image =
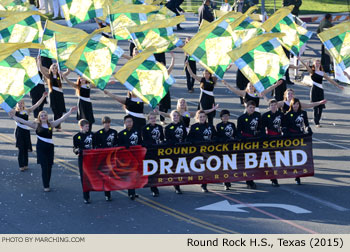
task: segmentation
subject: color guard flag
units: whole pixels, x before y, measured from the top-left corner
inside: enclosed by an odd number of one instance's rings
[[[272,85],[284,76],[286,70],[289,66],[289,60],[286,56],[280,43],[278,42],[277,37],[281,38],[285,34],[271,33],[267,33],[255,37],[244,43],[238,48],[235,49],[228,53],[231,58],[246,77],[255,87],[258,92],[260,92]]]
[[[110,24],[112,32],[114,38],[118,40],[124,40],[131,39],[130,35],[127,29],[128,27],[132,27],[141,25],[147,23],[147,13],[155,11],[159,11],[160,7],[151,5],[144,5],[126,4],[122,4],[118,2],[109,8],[109,13],[106,19],[106,23]]]
[[[63,11],[67,25],[71,27],[79,23],[95,18],[103,16],[103,8],[106,2],[109,2],[106,0],[59,0],[60,5]]]
[[[156,48],[156,53],[160,53],[173,50],[175,48],[183,45],[183,42],[173,33],[173,27],[186,19],[183,15],[170,19],[161,20],[145,24],[140,26],[128,28],[132,39],[133,39],[134,43],[138,49],[143,51],[147,48],[152,46]]]
[[[95,31],[82,40],[71,54],[69,58],[65,64],[68,68],[76,72],[83,77],[100,89],[103,90],[107,84],[114,71],[116,67],[117,62],[124,52],[121,48],[117,46],[117,40],[107,38],[99,33],[106,31],[109,27],[104,27],[106,28],[99,29]]]
[[[220,79],[222,79],[227,68],[231,62],[230,57],[226,54],[234,48],[234,42],[232,36],[232,29],[230,25],[225,19],[229,18],[236,13],[230,12],[219,19],[207,25],[200,30],[183,48],[184,51],[191,56],[198,62],[206,69]]]
[[[34,8],[32,7],[31,7],[28,0],[1,0],[0,3],[0,10],[15,11],[28,11]]]
[[[39,44],[29,43],[2,43],[0,49],[0,106],[8,113],[23,97],[27,93],[40,82],[40,78],[38,71],[36,59],[32,57],[23,55],[20,50],[26,48],[43,48],[43,46]]]
[[[343,71],[350,67],[350,21],[347,21],[334,26],[318,34],[318,36],[337,63]]]
[[[44,30],[42,42],[46,49],[40,51],[40,55],[46,57],[58,60],[60,70],[66,69],[65,62],[69,58],[70,54],[76,47],[88,34],[80,29],[72,28],[65,26],[63,26],[47,20]]]
[[[281,32],[286,33],[284,37],[278,39],[281,44],[289,51],[294,55],[297,56],[299,55],[301,49],[312,36],[313,33],[308,31],[304,28],[296,24],[293,15],[289,13],[293,10],[293,6],[289,6],[280,9],[273,14],[267,21],[265,21],[262,27],[266,32],[281,33]]]
[[[114,76],[118,80],[123,84],[124,84],[127,89],[131,91],[149,105],[154,108],[167,93],[170,87],[175,81],[173,77],[169,75],[167,70],[165,66],[161,63],[156,61],[153,54],[157,49],[150,47],[144,51],[140,53],[127,62]]]
[[[40,43],[43,31],[41,23],[40,18],[41,13],[36,11],[30,11],[26,12],[15,12],[15,15],[8,16],[8,17],[0,21],[0,43],[27,43],[31,42],[36,43]]]

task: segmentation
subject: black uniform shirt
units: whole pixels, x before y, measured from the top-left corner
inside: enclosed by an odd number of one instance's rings
[[[237,131],[236,132],[236,127],[234,123],[230,122],[224,123],[222,122],[216,125],[217,134],[217,138],[223,141],[229,140],[233,140],[235,138]]]
[[[266,135],[281,135],[283,122],[284,118],[284,114],[281,112],[277,110],[274,114],[270,111],[267,112],[262,115],[262,128],[263,132],[267,131]]]
[[[255,137],[259,136],[261,128],[261,114],[257,112],[255,112],[250,115],[249,116],[247,112],[239,117],[237,123],[237,131],[238,135],[245,137]]]
[[[73,152],[76,154],[82,155],[84,149],[92,149],[93,138],[93,134],[90,132],[86,133],[80,132],[73,136]]]
[[[216,133],[214,126],[210,124],[206,123],[204,124],[196,123],[191,126],[190,131],[188,137],[189,140],[193,142],[211,141],[215,139]]]
[[[117,137],[118,133],[117,131],[113,129],[109,129],[108,131],[103,130],[105,129],[101,129],[95,133],[94,136],[94,148],[109,148],[117,146]]]
[[[126,129],[118,133],[118,146],[129,146],[140,145],[142,141],[140,132],[132,128],[130,131]]]
[[[153,127],[151,124],[148,124],[144,126],[142,130],[142,135],[143,143],[147,145],[151,145],[160,144],[164,141],[164,138],[163,127],[157,124],[156,123]]]
[[[180,143],[184,142],[187,136],[187,133],[185,125],[182,123],[180,122],[176,124],[172,123],[171,123],[165,127],[165,133],[166,143]]]

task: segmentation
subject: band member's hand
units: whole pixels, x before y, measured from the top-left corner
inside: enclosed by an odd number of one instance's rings
[[[43,95],[43,97],[48,97],[48,92],[44,92]]]
[[[327,100],[325,99],[320,101],[320,105],[328,103],[327,102]]]
[[[8,112],[8,114],[12,119],[15,115],[15,109],[12,109],[12,110]]]
[[[70,111],[72,113],[77,112],[78,111],[78,107],[76,106],[75,106],[71,108]]]

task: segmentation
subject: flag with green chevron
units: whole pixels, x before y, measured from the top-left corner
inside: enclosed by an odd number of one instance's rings
[[[29,11],[27,12],[16,12],[16,15],[12,15],[0,21],[0,43],[27,43],[31,42],[36,43],[40,43],[43,31],[41,23],[40,18],[41,13],[36,11]]]
[[[116,4],[109,8],[109,13],[106,19],[106,23],[110,24],[112,32],[114,38],[118,40],[124,40],[131,39],[130,35],[127,29],[129,27],[136,27],[143,24],[147,23],[147,13],[154,11],[158,11],[161,7],[150,5],[124,4],[116,3]]]
[[[293,15],[289,13],[293,10],[293,6],[289,6],[280,9],[273,14],[267,21],[265,21],[262,27],[266,32],[281,33],[281,32],[286,33],[284,37],[278,39],[283,46],[295,56],[298,56],[301,49],[307,42],[311,38],[313,33],[300,26],[296,24]]]
[[[318,34],[318,36],[332,56],[336,62],[343,71],[346,69],[350,68],[350,20],[336,25]]]
[[[162,20],[175,17],[175,13],[168,9],[167,7],[163,6],[158,10],[149,12],[148,14],[147,12],[147,21],[150,22],[160,20]]]
[[[100,89],[103,90],[107,84],[114,71],[116,67],[117,62],[124,52],[121,48],[117,46],[117,41],[113,39],[106,38],[99,33],[103,32],[110,28],[106,27],[95,31],[82,40],[77,46],[68,59],[65,64],[68,68],[74,71],[86,79]]]
[[[15,11],[25,11],[34,10],[33,6],[31,6],[28,0],[1,0],[0,3],[0,10]]]
[[[103,9],[104,5],[109,1],[107,0],[59,0],[60,5],[64,14],[65,19],[67,23],[67,25],[71,27],[82,22],[95,18],[103,16]]]
[[[72,28],[65,26],[63,26],[47,20],[44,30],[43,35],[42,42],[46,49],[40,51],[40,55],[46,57],[58,60],[60,70],[66,69],[65,62],[69,58],[70,54],[76,47],[88,34],[80,29]]]
[[[235,49],[228,53],[228,54],[248,80],[252,83],[258,92],[262,92],[262,91],[275,83],[284,76],[286,70],[289,66],[289,60],[285,54],[281,45],[277,39],[283,37],[285,34],[275,33],[266,33],[253,38],[243,44],[238,48]]]
[[[234,48],[238,47],[243,43],[256,36],[260,35],[264,33],[263,29],[261,27],[262,23],[255,21],[250,17],[251,13],[257,9],[257,7],[253,6],[246,12],[235,19],[234,21],[230,22],[230,24],[232,31],[232,36],[234,43]]]
[[[225,20],[235,14],[234,12],[230,12],[219,19],[211,23],[200,29],[200,30],[183,48],[184,51],[198,62],[207,70],[214,75],[220,79],[222,79],[227,68],[232,61],[230,57],[226,54],[234,48],[234,43],[232,35],[232,29],[230,24]]]
[[[167,70],[165,66],[161,63],[157,62],[153,54],[157,49],[150,47],[145,50],[134,57],[130,60],[114,75],[116,79],[120,81],[127,89],[131,91],[137,96],[142,99],[145,103],[149,104],[153,108],[155,108],[162,98],[166,95],[169,90],[169,88],[175,81],[173,77],[169,75]]]
[[[38,73],[37,63],[35,58],[28,56],[26,56],[21,53],[21,49],[28,48],[42,48],[41,44],[27,43],[2,43],[0,49],[0,106],[8,113],[23,97],[27,93],[40,82],[40,77]]]
[[[156,53],[160,53],[173,50],[175,48],[183,45],[183,43],[174,33],[172,27],[186,20],[183,15],[170,19],[160,20],[144,24],[140,26],[128,28],[130,35],[133,40],[135,45],[138,49],[143,51],[147,48],[152,46],[156,48]]]

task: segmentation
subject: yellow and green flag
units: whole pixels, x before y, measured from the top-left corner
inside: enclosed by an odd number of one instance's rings
[[[162,98],[166,95],[169,90],[169,88],[175,81],[173,77],[169,75],[167,70],[165,66],[161,63],[156,61],[153,54],[157,50],[151,46],[144,51],[140,53],[127,62],[114,76],[118,80],[129,90],[133,92],[137,96],[153,108],[155,108]]]
[[[161,7],[149,5],[125,4],[118,3],[109,8],[109,13],[106,19],[106,23],[110,24],[112,32],[113,37],[118,40],[122,40],[131,39],[130,35],[127,28],[131,27],[135,27],[139,26],[148,22],[147,17],[147,13],[158,11]]]
[[[281,33],[281,32],[286,33],[284,37],[278,39],[283,46],[294,55],[298,56],[302,47],[303,47],[312,36],[313,33],[308,31],[304,28],[296,24],[296,23],[292,14],[290,14],[294,6],[289,6],[280,9],[273,14],[267,21],[265,21],[262,27],[266,32]]]
[[[34,7],[30,5],[29,0],[1,0],[0,3],[0,10],[7,11],[27,11],[36,9]]]
[[[71,27],[79,23],[95,18],[103,16],[103,9],[105,5],[105,4],[109,2],[108,0],[59,0],[60,5],[63,11],[67,25]]]
[[[234,43],[232,33],[232,29],[230,25],[225,19],[229,18],[236,13],[230,12],[219,19],[207,25],[200,30],[183,48],[183,50],[198,62],[206,69],[220,79],[222,79],[227,68],[231,62],[231,58],[226,54],[234,48]]]
[[[42,42],[46,49],[40,51],[40,55],[46,57],[58,60],[60,70],[66,69],[65,63],[68,59],[71,53],[76,47],[88,34],[80,29],[72,28],[65,26],[63,26],[47,20],[44,30]]]
[[[156,21],[144,24],[136,27],[136,26],[128,28],[129,33],[135,44],[138,49],[142,51],[149,47],[156,47],[156,53],[160,53],[173,50],[175,48],[183,45],[183,42],[174,34],[173,27],[174,26],[184,21],[185,17],[182,15],[174,18]]]
[[[117,46],[117,40],[107,38],[100,34],[109,28],[105,27],[96,31],[84,38],[77,46],[68,59],[65,64],[68,68],[74,71],[102,90],[105,88],[116,67],[117,62],[124,52],[121,48]]]
[[[228,54],[232,59],[240,70],[255,87],[258,92],[260,92],[272,85],[284,76],[286,70],[289,66],[289,60],[286,56],[281,45],[277,39],[283,37],[285,34],[275,33],[266,33],[253,38],[243,44],[238,48],[235,49],[228,53]]]
[[[340,67],[344,71],[350,67],[350,20],[336,25],[318,34],[318,36],[332,56],[336,62]]]
[[[40,43],[42,36],[43,31],[40,18],[41,13],[36,11],[29,11],[27,12],[16,12],[16,15],[11,15],[0,21],[0,43],[27,43],[31,42],[36,43]]]
[[[39,49],[44,47],[40,44],[28,43],[2,43],[0,49],[0,106],[8,113],[23,97],[27,93],[40,82],[40,78],[37,66],[36,59],[32,57],[23,55],[20,49],[35,48]]]

